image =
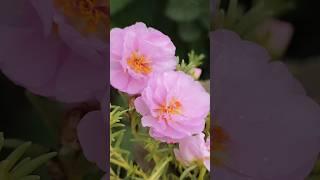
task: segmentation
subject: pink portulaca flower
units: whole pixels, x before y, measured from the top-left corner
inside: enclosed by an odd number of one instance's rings
[[[215,126],[213,134],[213,170],[213,179],[242,180],[301,180],[306,178],[310,172],[318,156],[320,148],[320,108],[306,93],[298,81],[293,78],[284,64],[280,62],[270,62],[270,57],[265,49],[254,43],[242,40],[236,33],[226,30],[219,30],[212,33],[211,50],[213,57],[213,72],[217,75],[213,77],[215,93],[213,95],[215,110]]]
[[[175,69],[176,65],[175,48],[169,37],[158,31],[152,28],[147,28],[145,24],[141,23],[137,23],[124,29],[116,28],[112,29],[110,35],[110,41],[111,45],[110,50],[110,71],[111,85],[118,90],[131,94],[137,94],[142,91],[151,75],[157,72],[163,72]]]
[[[188,166],[192,164],[193,163],[199,163],[203,164],[210,172],[210,138],[208,137],[206,143],[204,139],[205,137],[203,133],[194,136],[190,136],[183,139],[179,141],[179,149],[174,149],[174,153],[175,155],[177,160],[179,161],[184,165]]]
[[[210,106],[210,96],[201,85],[200,83],[196,81],[191,77],[182,72],[171,71],[155,75],[151,77],[146,87],[143,91],[141,96],[136,99],[134,103],[137,110],[142,116],[142,125],[145,127],[150,127],[150,135],[156,139],[170,143],[173,143],[186,137],[191,135],[200,133],[203,131],[205,123],[205,119],[208,114]]]
[[[76,7],[62,8],[75,1],[47,0],[13,0],[4,2],[1,5],[0,10],[3,14],[0,19],[0,66],[2,73],[17,84],[36,94],[56,99],[65,102],[80,102],[93,99],[106,90],[107,72],[107,52],[109,48],[106,39],[96,34],[109,34],[102,30],[90,31],[83,32],[85,27],[80,27],[82,20],[86,20],[84,10]],[[82,3],[72,3],[76,6],[80,6]],[[88,17],[93,14],[87,13]],[[99,14],[103,14],[99,9]]]

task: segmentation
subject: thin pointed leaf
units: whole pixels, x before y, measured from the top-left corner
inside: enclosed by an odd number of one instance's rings
[[[238,0],[230,0],[226,16],[226,26],[229,27],[234,23],[237,17],[237,16]]]
[[[36,175],[28,175],[30,176],[26,176],[22,178],[18,179],[19,180],[40,180],[40,176]]]
[[[31,145],[31,142],[26,142],[21,145],[10,154],[6,159],[9,163],[7,167],[8,168],[7,170],[9,171],[23,155],[26,151]]]
[[[163,171],[167,165],[172,159],[173,158],[170,158],[168,159],[161,164],[157,167],[155,167],[154,171],[151,176],[150,179],[158,179],[160,178],[163,173],[164,175]]]
[[[31,161],[31,158],[29,157],[27,157],[25,158],[18,163],[12,170],[11,172],[13,172],[13,173],[23,165]]]
[[[9,174],[7,170],[7,167],[9,162],[10,161],[4,160],[0,162],[0,178],[1,180],[4,179],[9,179]]]
[[[48,153],[40,156],[36,158],[25,164],[18,169],[16,171],[13,177],[18,178],[20,178],[29,174],[30,173],[31,173],[41,165],[45,163],[49,160],[57,155],[56,151],[51,153]]]
[[[181,180],[185,179],[188,174],[194,169],[198,166],[196,165],[194,165],[190,167],[184,170],[184,171],[181,175],[179,179]]]

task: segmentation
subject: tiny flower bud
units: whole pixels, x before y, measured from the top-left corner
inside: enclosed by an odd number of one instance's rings
[[[192,76],[195,78],[193,79],[197,79],[196,80],[200,78],[202,71],[200,68],[195,68],[191,71],[193,71],[192,74]]]

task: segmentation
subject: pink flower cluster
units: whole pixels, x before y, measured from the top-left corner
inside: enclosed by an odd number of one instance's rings
[[[123,29],[117,28],[111,29],[110,40],[110,56],[111,72],[110,81],[112,86],[120,91],[133,95],[138,95],[134,102],[135,108],[142,116],[141,122],[144,127],[150,127],[149,134],[154,138],[163,142],[170,143],[179,143],[179,149],[175,149],[175,154],[178,161],[185,165],[200,161],[209,169],[210,150],[209,141],[205,143],[203,131],[205,126],[205,121],[210,109],[210,96],[201,85],[199,82],[195,81],[193,77],[181,72],[175,70],[176,65],[175,48],[169,37],[152,28],[147,28],[145,24],[141,23],[137,23]],[[200,76],[201,70],[197,69],[194,75],[196,80]]]

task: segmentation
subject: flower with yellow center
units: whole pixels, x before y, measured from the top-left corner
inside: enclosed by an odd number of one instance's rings
[[[134,102],[134,105],[138,113],[142,115],[141,123],[143,127],[150,127],[149,132],[152,137],[160,141],[170,143],[175,143],[185,138],[193,135],[202,133],[204,129],[207,115],[208,115],[210,106],[210,96],[201,85],[199,82],[194,80],[191,76],[179,71],[171,71],[169,72],[159,73],[152,76],[149,80],[147,85],[142,92],[140,97],[136,98]],[[204,158],[208,156],[200,156]]]
[[[147,84],[152,75],[174,70],[177,63],[175,55],[175,47],[169,37],[154,28],[148,27],[143,23],[139,22],[124,28],[113,28],[110,33],[110,84],[115,88],[123,92],[133,95],[140,94]]]
[[[151,73],[152,72],[151,61],[143,55],[142,55],[137,52],[133,52],[129,58],[128,59],[127,63],[130,69],[132,69],[135,73],[147,75]]]
[[[161,104],[158,109],[155,110],[159,113],[159,118],[164,120],[166,121],[171,120],[171,115],[176,115],[181,114],[182,105],[176,98],[172,98],[167,105],[167,103],[165,103]]]

